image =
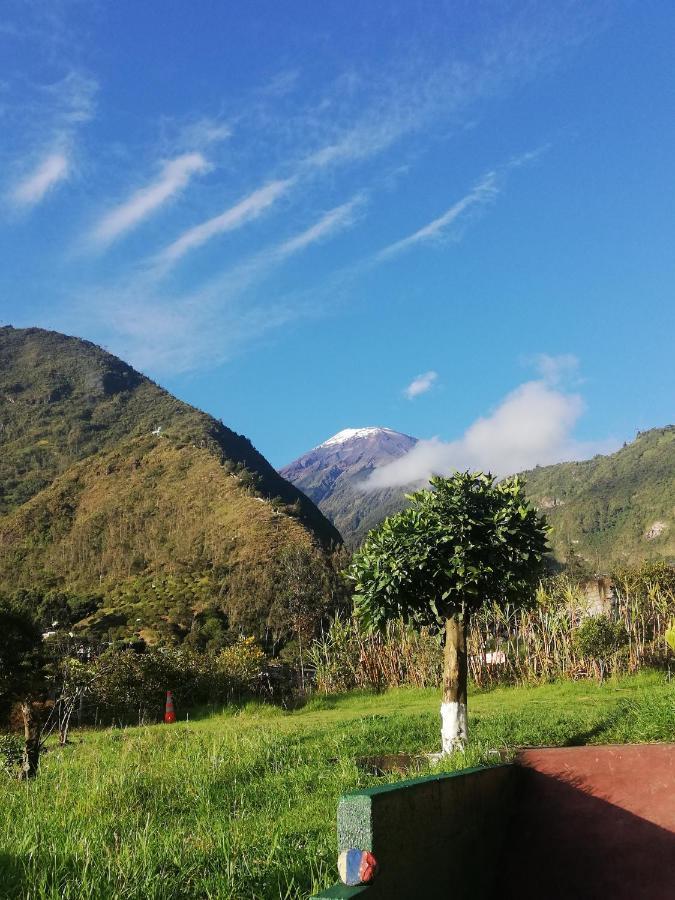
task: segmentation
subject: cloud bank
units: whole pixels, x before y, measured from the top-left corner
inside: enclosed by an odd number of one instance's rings
[[[365,489],[399,487],[425,482],[434,474],[446,475],[457,470],[483,470],[501,477],[541,465],[588,457],[600,452],[608,452],[616,448],[614,441],[580,442],[573,437],[573,430],[584,409],[584,402],[579,394],[566,392],[543,380],[534,380],[521,385],[507,395],[490,415],[478,418],[457,441],[444,442],[436,438],[421,441],[403,457],[374,471],[364,484]]]

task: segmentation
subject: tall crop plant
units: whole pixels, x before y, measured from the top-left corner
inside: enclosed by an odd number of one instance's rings
[[[500,683],[533,683],[563,678],[575,679],[636,671],[644,667],[665,665],[670,651],[666,638],[670,622],[675,619],[675,585],[668,579],[669,569],[659,572],[644,569],[625,572],[615,578],[614,598],[610,608],[598,616],[579,584],[562,575],[540,583],[535,604],[525,609],[512,604],[486,604],[471,617],[467,638],[468,671],[474,683],[484,688]],[[399,619],[390,620],[383,631],[370,635],[361,630],[356,620],[337,618],[312,648],[310,655],[318,690],[328,693],[358,687],[381,688],[408,685],[423,687],[436,685],[442,668],[442,653],[439,636],[430,629],[415,630]],[[612,640],[599,639],[611,632]]]

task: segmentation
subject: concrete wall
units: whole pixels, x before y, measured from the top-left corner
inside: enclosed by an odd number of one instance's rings
[[[492,768],[470,769],[444,775],[415,779],[348,794],[341,798],[338,808],[338,852],[351,848],[370,850],[379,862],[379,873],[371,886],[352,888],[337,885],[318,895],[315,900],[334,898],[370,900],[451,897],[455,900],[479,900],[492,896],[499,868],[496,864],[501,855],[513,804],[514,766],[499,766]]]

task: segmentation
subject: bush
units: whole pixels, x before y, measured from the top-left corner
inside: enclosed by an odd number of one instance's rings
[[[236,702],[256,696],[262,691],[262,674],[265,668],[265,656],[253,638],[240,638],[237,642],[218,653],[199,653],[186,647],[151,648],[139,653],[129,650],[106,652],[91,665],[91,672],[94,678],[89,704],[97,709],[96,720],[101,722],[138,723],[159,720],[163,711],[167,690],[172,690],[178,711],[204,704]]]
[[[12,774],[20,763],[22,759],[24,742],[18,735],[12,734],[2,734],[0,737],[0,770],[8,774]]]
[[[627,635],[621,622],[614,623],[606,616],[601,615],[588,618],[578,628],[574,636],[574,644],[577,651],[584,659],[591,660],[599,668],[600,678],[604,677],[605,670],[610,659],[627,642]]]

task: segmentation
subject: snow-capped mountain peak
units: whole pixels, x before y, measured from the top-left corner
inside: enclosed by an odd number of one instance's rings
[[[370,491],[364,495],[364,484],[372,471],[401,457],[418,442],[415,438],[389,428],[370,426],[358,428],[345,428],[280,470],[283,477],[290,481],[311,498],[337,527],[349,542],[357,543],[370,528],[380,522],[386,515],[405,504],[401,491]]]
[[[317,446],[324,447],[344,443],[356,439],[365,438],[377,435],[387,434],[394,435],[398,433],[390,429],[382,427],[369,426],[361,428],[347,428],[342,430],[327,440]]]

